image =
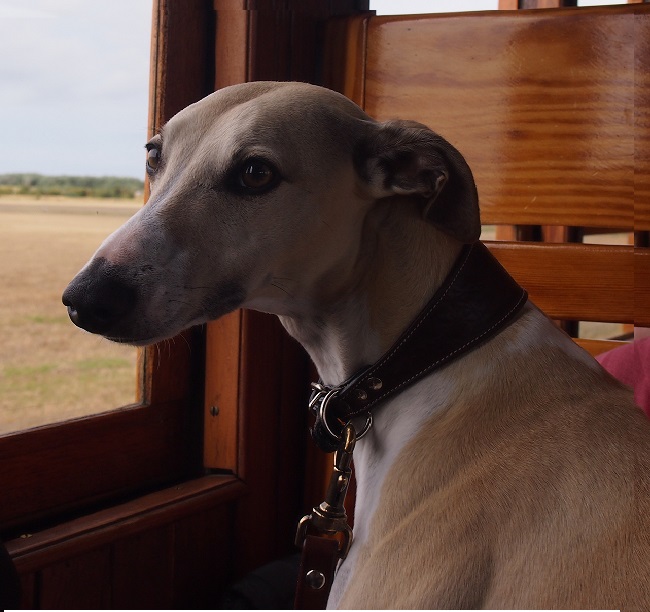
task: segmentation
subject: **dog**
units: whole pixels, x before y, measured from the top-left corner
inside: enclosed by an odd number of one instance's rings
[[[107,239],[67,288],[62,299],[74,324],[118,342],[142,345],[154,343],[241,307],[274,313],[311,355],[324,385],[335,387],[384,355],[442,286],[466,248],[479,240],[480,220],[477,194],[471,171],[458,151],[428,128],[410,121],[377,122],[340,94],[308,84],[259,82],[225,88],[177,113],[146,146],[151,195],[148,204]],[[357,484],[354,544],[336,573],[328,608],[593,608],[650,609],[650,423],[634,404],[631,391],[617,382],[531,303],[525,302],[506,325],[471,349],[390,396],[373,411],[374,425],[353,452]]]

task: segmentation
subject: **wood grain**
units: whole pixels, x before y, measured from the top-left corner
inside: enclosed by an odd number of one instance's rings
[[[646,327],[650,327],[650,248],[635,248],[634,257],[634,322],[636,326]]]
[[[593,356],[596,356],[610,350],[624,346],[629,343],[623,341],[586,339],[581,339],[579,338],[574,341]]]
[[[111,608],[111,588],[110,577],[111,553],[109,545],[94,550],[51,565],[44,569],[40,574],[40,587],[39,608],[54,610],[81,609],[92,610],[107,609]]]
[[[635,52],[635,103],[634,110],[635,132],[634,203],[635,209],[635,220],[634,227],[636,231],[650,231],[650,60],[650,12],[639,13],[635,15],[634,28]]]
[[[240,348],[242,315],[239,311],[226,316],[207,326],[206,349],[206,361],[209,365],[205,373],[204,426],[204,466],[211,469],[228,470],[238,474],[239,387],[240,373]]]
[[[231,476],[215,476],[204,477],[183,483],[174,487],[153,493],[135,500],[73,520],[51,528],[42,530],[28,537],[19,537],[6,542],[6,546],[20,574],[26,574],[93,550],[117,540],[127,538],[138,533],[190,517],[210,509],[231,504],[243,496],[246,489],[242,482]]]
[[[628,7],[603,9],[570,9],[492,13],[489,17],[481,15],[373,18],[368,26],[365,95],[365,111],[379,119],[409,118],[424,122],[456,145],[472,166],[479,191],[484,223],[571,225],[632,229],[634,220],[635,134],[635,26],[635,21],[647,21],[647,11],[634,15]]]
[[[135,534],[128,538],[116,541],[112,546],[113,561],[112,566],[112,607],[119,610],[158,609],[165,609],[173,599],[173,571],[174,567],[173,548],[173,525],[166,525]]]
[[[487,243],[491,251],[510,273],[529,293],[530,298],[551,318],[611,322],[634,322],[635,281],[634,276],[634,247],[615,246],[499,242]]]

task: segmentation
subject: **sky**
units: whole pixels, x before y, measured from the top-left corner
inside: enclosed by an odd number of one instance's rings
[[[144,144],[147,139],[147,108],[152,0],[4,0],[0,0],[0,174],[15,172],[35,172],[52,175],[65,174],[107,176],[128,176],[142,179],[144,175]]]
[[[18,172],[35,172],[46,174],[144,177],[144,144],[147,138],[147,116],[152,0],[0,0],[0,174]],[[381,14],[496,9],[499,0],[371,0],[371,7]],[[608,3],[612,0],[591,0],[591,3]]]

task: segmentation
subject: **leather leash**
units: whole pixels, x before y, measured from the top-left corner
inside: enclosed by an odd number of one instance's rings
[[[352,533],[347,521],[343,504],[349,483],[354,445],[372,426],[372,409],[394,394],[435,370],[475,348],[495,335],[518,314],[529,297],[482,243],[478,242],[464,247],[445,281],[424,309],[388,352],[375,363],[335,388],[316,383],[308,406],[316,418],[311,433],[318,446],[326,452],[336,451],[334,470],[325,500],[300,521],[295,543],[303,548],[295,605],[296,609],[325,609],[337,565],[347,556],[352,540]],[[364,417],[365,424],[357,434],[351,421]]]

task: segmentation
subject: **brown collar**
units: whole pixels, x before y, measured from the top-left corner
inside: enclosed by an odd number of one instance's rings
[[[319,447],[326,452],[333,452],[338,447],[343,427],[353,418],[365,416],[369,428],[373,408],[394,394],[412,384],[425,375],[459,357],[496,335],[521,309],[527,301],[527,294],[505,270],[482,243],[478,242],[464,248],[442,286],[436,292],[425,308],[387,353],[376,362],[337,387],[327,387],[319,383],[313,385],[315,390],[309,404],[317,419],[311,433]]]

